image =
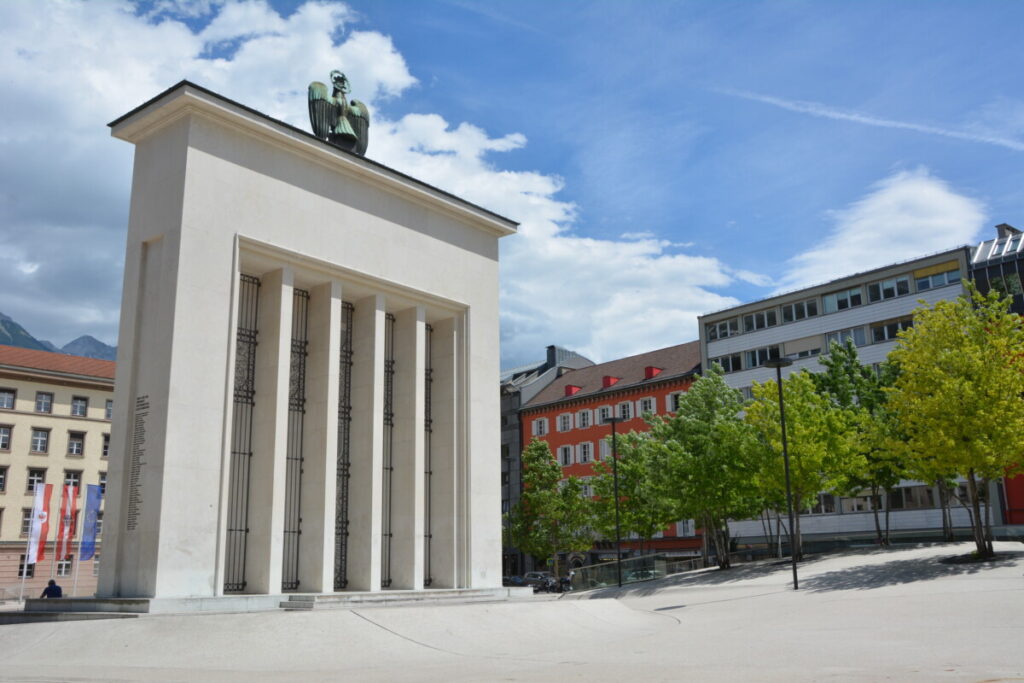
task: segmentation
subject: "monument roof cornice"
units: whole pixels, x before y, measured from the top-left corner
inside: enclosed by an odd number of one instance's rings
[[[176,84],[108,124],[114,137],[134,143],[184,116],[197,114],[241,127],[256,135],[312,156],[338,170],[356,175],[369,181],[436,207],[440,206],[465,221],[499,236],[515,234],[519,223],[378,162],[336,147],[297,127],[269,116],[185,79]]]

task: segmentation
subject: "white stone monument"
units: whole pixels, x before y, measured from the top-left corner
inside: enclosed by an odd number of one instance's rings
[[[200,598],[393,589],[500,587],[498,238],[515,233],[516,223],[184,81],[112,123],[112,135],[136,145],[125,271],[99,592],[99,598]]]

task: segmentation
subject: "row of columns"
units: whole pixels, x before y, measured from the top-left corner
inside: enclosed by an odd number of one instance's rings
[[[352,339],[350,458],[346,590],[373,591],[382,589],[383,487],[384,483],[385,315],[394,315],[394,352],[391,508],[391,589],[422,589],[424,584],[425,438],[426,309],[422,306],[389,307],[386,295],[378,294],[353,300]],[[268,594],[281,592],[289,383],[294,274],[288,267],[262,274],[259,301],[245,571],[245,593]],[[340,372],[344,288],[341,282],[331,281],[309,288],[309,298],[300,536],[297,591],[319,593],[334,591]],[[460,444],[464,315],[432,322],[432,397],[431,564],[432,588],[459,588],[458,564],[460,553],[459,512]]]

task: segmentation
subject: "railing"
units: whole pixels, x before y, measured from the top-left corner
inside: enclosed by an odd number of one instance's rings
[[[622,560],[622,585],[643,582],[717,565],[716,560],[712,557],[706,565],[702,557],[670,557],[663,554],[651,554]],[[613,560],[604,563],[575,568],[572,583],[574,590],[589,590],[614,586],[618,585],[617,562]],[[757,559],[751,551],[730,554],[730,562],[733,566]]]

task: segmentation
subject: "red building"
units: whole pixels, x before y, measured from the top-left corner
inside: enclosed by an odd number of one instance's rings
[[[613,415],[624,420],[615,427],[618,433],[647,430],[648,426],[641,416],[647,412],[662,415],[675,412],[677,395],[688,390],[700,368],[700,346],[698,340],[687,343],[566,372],[552,382],[521,408],[522,444],[528,444],[534,437],[546,440],[566,476],[577,476],[585,481],[594,475],[594,462],[611,457],[610,447],[606,440],[612,430],[603,420]],[[672,555],[694,555],[700,552],[702,540],[690,521],[684,520],[667,529],[649,543],[644,550]],[[574,558],[576,564],[614,559],[614,541],[599,542],[589,558]],[[623,549],[639,550],[640,540],[624,540]]]

